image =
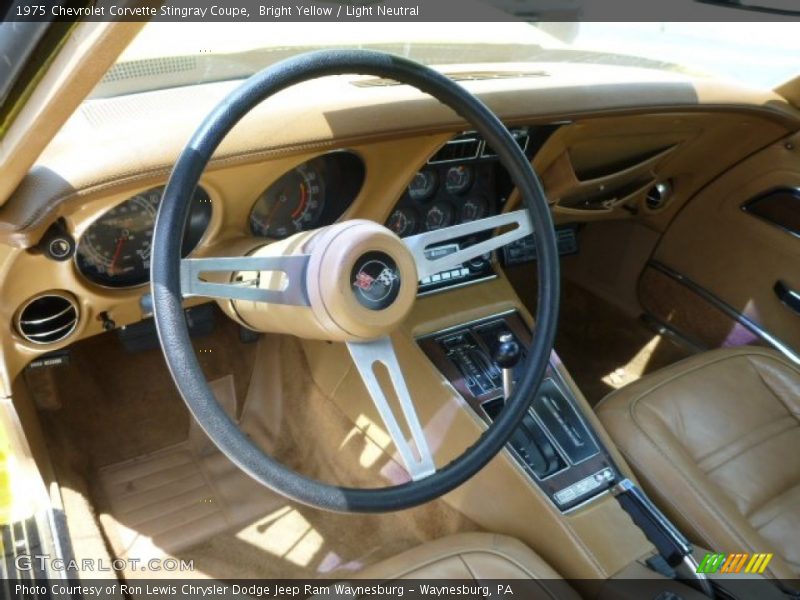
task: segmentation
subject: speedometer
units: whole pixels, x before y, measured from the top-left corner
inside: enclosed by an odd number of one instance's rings
[[[132,287],[145,284],[149,279],[150,258],[154,223],[163,191],[161,187],[148,190],[130,198],[104,214],[91,225],[80,238],[75,257],[77,268],[90,281],[108,287]],[[189,254],[200,240],[209,224],[211,213],[211,204],[207,192],[198,187],[192,199],[189,218],[184,236],[182,251],[184,256]]]
[[[324,179],[313,163],[304,163],[282,176],[260,196],[253,207],[250,217],[250,228],[253,235],[277,239],[281,239],[298,232],[314,228],[317,224],[325,207],[325,188]]]

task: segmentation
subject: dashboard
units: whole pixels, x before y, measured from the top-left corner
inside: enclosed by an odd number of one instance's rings
[[[513,189],[509,176],[489,146],[474,132],[465,132],[447,141],[412,178],[384,224],[401,238],[499,214]],[[334,223],[345,213],[358,195],[364,183],[365,165],[355,152],[342,150],[319,155],[286,171],[257,195],[247,216],[246,231],[257,239],[276,240]],[[131,196],[104,212],[86,228],[77,241],[74,258],[77,271],[89,282],[102,287],[123,289],[144,286],[149,282],[150,259],[153,231],[164,186],[157,186]],[[207,233],[213,216],[213,204],[208,191],[199,185],[193,194],[183,235],[182,256],[188,257]],[[490,256],[486,255],[445,273],[432,276],[421,281],[421,293],[491,275]],[[511,128],[512,134],[529,159],[551,133],[553,128]],[[473,236],[430,249],[432,254],[452,252],[485,238]]]
[[[401,86],[364,87],[345,77],[303,86],[250,115],[248,123],[231,131],[195,189],[183,239],[183,256],[207,257],[246,254],[264,243],[346,219],[367,219],[384,224],[402,237],[491,216],[519,207],[519,196],[491,148],[462,121],[434,100]],[[88,102],[53,141],[0,211],[0,267],[5,285],[0,286],[0,315],[8,330],[0,342],[9,373],[16,373],[34,358],[110,328],[125,328],[146,318],[152,229],[170,167],[199,122],[236,84],[220,82],[198,97],[193,86]],[[498,112],[539,174],[557,227],[631,218],[658,236],[695,193],[721,172],[790,132],[799,120],[772,97],[692,82],[699,95],[685,96],[686,81],[629,83],[631,79],[593,68],[572,79],[561,69],[545,79],[496,79],[464,83]],[[491,255],[420,282],[421,295],[497,276],[499,266],[531,260],[529,242]],[[66,320],[45,337],[32,338],[21,326],[52,326],[51,313]],[[480,240],[472,237],[428,249],[433,253],[448,253]],[[473,286],[444,300],[458,302],[462,294],[478,298],[492,283]],[[563,231],[565,251],[577,248],[574,230]],[[605,94],[575,93],[574,80],[585,91],[601,85]],[[132,122],[123,115],[139,114],[147,107],[148,120]],[[719,97],[729,98],[730,109],[718,110]],[[187,307],[205,301],[189,298]],[[582,246],[587,234],[578,228]]]

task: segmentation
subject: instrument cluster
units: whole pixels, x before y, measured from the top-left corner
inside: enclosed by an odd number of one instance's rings
[[[252,207],[249,219],[249,230],[254,236],[272,239],[282,239],[299,232],[313,229],[334,223],[354,201],[364,182],[365,169],[362,160],[352,152],[340,151],[326,154],[307,161],[284,174],[261,193]]]
[[[401,237],[438,229],[483,218],[497,214],[498,206],[494,174],[494,162],[476,162],[470,163],[429,164],[415,175],[403,196],[395,207],[386,223],[387,227]]]
[[[386,226],[402,238],[494,216],[500,213],[514,186],[509,174],[500,162],[493,148],[476,132],[467,131],[456,136],[440,147],[423,168],[416,173],[386,221]],[[419,294],[425,294],[444,289],[484,280],[495,276],[490,252],[451,269],[426,277],[419,282]],[[529,161],[556,127],[511,127],[509,132]],[[482,241],[491,236],[492,232],[481,232],[429,247],[425,251],[430,257],[449,254]]]
[[[132,288],[148,283],[150,275],[150,259],[154,224],[164,188],[156,187],[142,192],[126,200],[100,216],[88,227],[79,240],[75,254],[75,263],[78,270],[85,278],[95,284],[110,288]],[[212,205],[209,195],[202,187],[198,187],[191,198],[188,218],[183,236],[182,256],[187,256],[198,244],[208,228],[212,214]]]
[[[248,229],[253,236],[281,240],[295,233],[330,224],[337,220],[355,199],[363,184],[365,170],[361,158],[354,153],[337,151],[314,158],[283,174],[256,197],[249,216]],[[74,258],[77,270],[86,280],[105,288],[134,288],[147,284],[150,279],[150,259],[154,225],[164,188],[156,187],[132,196],[99,216],[80,236]],[[211,198],[205,189],[198,187],[191,198],[188,218],[183,237],[182,257],[188,256],[204,236],[210,224],[213,208]]]
[[[466,132],[446,143],[412,179],[385,224],[401,238],[497,215],[512,188],[508,175],[489,146],[475,133]],[[364,184],[365,166],[358,154],[346,151],[336,151],[319,156],[295,167],[274,181],[255,198],[246,225],[253,236],[269,239],[282,239],[301,231],[310,230],[336,222],[353,202]],[[77,270],[89,281],[105,287],[127,288],[145,285],[149,280],[150,253],[154,223],[163,191],[161,187],[144,191],[128,199],[100,216],[79,238],[75,255]],[[201,240],[211,221],[212,203],[208,193],[199,186],[192,197],[182,251],[186,257]],[[530,155],[531,128],[513,128],[511,132],[523,151]],[[473,265],[464,265],[459,272],[468,271],[464,277],[487,274],[488,257]],[[453,240],[449,250],[477,241],[471,239]]]

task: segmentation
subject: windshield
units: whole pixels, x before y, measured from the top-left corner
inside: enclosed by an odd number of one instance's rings
[[[96,98],[185,85],[244,78],[274,62],[303,51],[317,48],[348,47],[377,49],[396,53],[430,65],[579,62],[629,66],[731,80],[753,87],[770,89],[800,73],[800,25],[796,23],[610,23],[586,22],[542,23],[507,22],[503,23],[338,23],[333,28],[327,23],[287,23],[278,21],[253,23],[196,23],[154,22],[147,24],[92,94]]]

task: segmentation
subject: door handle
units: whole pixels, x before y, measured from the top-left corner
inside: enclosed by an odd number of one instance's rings
[[[792,289],[788,285],[779,279],[775,284],[773,290],[780,301],[796,314],[800,315],[800,292]]]

